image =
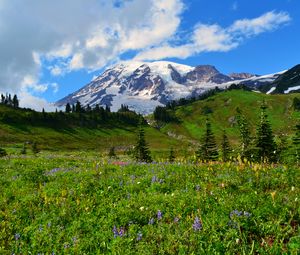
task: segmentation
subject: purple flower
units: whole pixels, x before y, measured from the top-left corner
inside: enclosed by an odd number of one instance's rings
[[[158,209],[157,215],[157,219],[160,220],[162,219],[162,212],[159,210]]]
[[[252,214],[246,211],[244,211],[244,216],[248,218],[248,217],[252,216],[250,215]]]
[[[151,182],[154,183],[158,181],[156,180],[158,180],[156,176],[153,176]]]
[[[154,218],[151,218],[148,223],[149,225],[153,225],[154,223]]]
[[[20,235],[19,233],[16,233],[14,237],[15,237],[15,240],[19,240],[21,236]]]
[[[125,230],[122,226],[119,231],[119,235],[120,237],[124,236],[125,232]]]
[[[202,223],[201,223],[199,218],[197,216],[194,221],[194,222],[193,226],[192,224],[194,231],[200,231],[202,228]]]
[[[196,185],[196,191],[199,191],[200,189],[200,185]]]
[[[243,216],[247,217],[247,218],[251,216],[251,213],[247,212],[248,211],[244,211],[232,210],[234,211],[230,212],[230,215],[229,215],[231,219],[235,216],[239,217]]]
[[[174,223],[178,223],[179,221],[179,217],[175,217],[174,219]]]
[[[116,226],[114,226],[113,229],[114,238],[116,238],[119,234]]]
[[[124,227],[121,227],[118,231],[118,229],[115,225],[113,228],[114,239],[115,238],[119,236],[122,237],[125,235],[125,231]]]
[[[140,241],[142,238],[142,233],[140,231],[137,235],[137,239],[135,240]]]

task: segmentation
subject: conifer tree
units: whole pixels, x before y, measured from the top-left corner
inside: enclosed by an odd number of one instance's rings
[[[8,156],[7,155],[7,154],[6,150],[0,147],[0,157]]]
[[[32,149],[33,154],[36,154],[40,152],[40,151],[37,146],[37,142],[33,142],[32,146],[31,150]]]
[[[175,161],[175,157],[173,147],[171,147],[168,159],[169,162],[172,163]]]
[[[251,135],[249,127],[249,124],[245,117],[242,113],[239,108],[236,109],[237,113],[237,121],[239,129],[241,141],[241,154],[242,158],[250,158],[250,151],[251,139]]]
[[[275,144],[271,126],[268,120],[268,116],[266,112],[267,107],[264,100],[263,102],[260,108],[261,108],[261,112],[260,121],[257,127],[256,143],[255,143],[257,151],[257,159],[262,162],[274,162],[276,158],[276,144]]]
[[[139,123],[139,127],[137,135],[137,140],[136,145],[134,149],[134,156],[137,161],[144,162],[151,162],[152,160],[148,146],[145,139],[145,133],[143,127],[143,119],[141,118]]]
[[[75,112],[80,113],[82,110],[81,104],[78,100],[75,107]]]
[[[18,108],[19,106],[19,101],[17,97],[17,95],[14,95],[12,100],[12,104],[14,108]]]
[[[65,112],[68,113],[72,112],[71,111],[71,105],[68,103],[67,103],[65,108]]]
[[[211,128],[211,124],[208,118],[206,121],[206,130],[204,135],[201,140],[201,145],[199,149],[196,153],[197,160],[198,159],[200,159],[204,161],[216,161],[218,158],[217,144],[216,144],[214,135]]]
[[[223,162],[227,162],[230,158],[231,149],[227,135],[225,130],[223,130],[222,143],[221,147],[222,153],[222,158]]]
[[[5,104],[5,97],[2,93],[1,96],[1,104]]]

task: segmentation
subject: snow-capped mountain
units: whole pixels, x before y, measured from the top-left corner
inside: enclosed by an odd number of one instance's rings
[[[81,89],[56,102],[56,106],[62,107],[68,103],[74,104],[79,100],[85,107],[88,103],[91,106],[98,104],[102,106],[109,105],[112,111],[117,111],[122,104],[128,105],[129,108],[143,114],[151,113],[159,105],[165,105],[168,101],[198,95],[215,87],[224,88],[233,83],[243,83],[252,87],[258,87],[264,84],[272,82],[277,78],[277,74],[266,76],[259,76],[246,73],[226,75],[219,72],[214,66],[206,65],[202,65],[195,67],[165,61],[147,62],[123,62],[115,66],[108,69],[102,74]]]
[[[286,94],[296,92],[300,92],[300,65],[297,65],[292,68],[278,76],[274,82],[264,87],[262,90],[268,94]]]

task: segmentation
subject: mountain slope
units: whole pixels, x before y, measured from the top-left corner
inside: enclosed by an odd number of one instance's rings
[[[297,65],[292,68],[278,76],[276,80],[264,88],[264,92],[275,94],[285,94],[297,92],[300,92],[300,65]]]
[[[164,61],[158,61],[156,62],[125,62],[108,69],[101,75],[81,89],[56,102],[56,106],[62,107],[68,103],[75,104],[78,100],[84,105],[94,106],[97,104],[104,106],[109,105],[113,111],[117,111],[122,104],[126,104],[131,109],[143,114],[151,113],[159,105],[164,105],[169,101],[198,95],[217,86],[222,89],[233,83],[247,83],[247,85],[254,87],[269,83],[275,80],[277,74],[266,76],[268,77],[260,77],[246,73],[226,75],[219,72],[214,66],[206,65],[202,65],[195,67]]]
[[[268,107],[267,111],[273,131],[277,135],[283,134],[290,135],[294,133],[294,128],[300,119],[300,112],[293,109],[293,99],[296,97],[300,98],[300,94],[278,95],[268,95],[261,93],[252,92],[241,90],[234,90],[219,93],[204,100],[199,100],[184,106],[176,107],[175,110],[171,110],[180,121],[177,123],[169,123],[162,127],[161,131],[173,137],[178,138],[183,141],[190,141],[199,142],[200,139],[205,129],[205,121],[208,116],[211,121],[213,129],[218,139],[221,139],[223,130],[226,130],[230,138],[231,142],[238,143],[239,131],[236,122],[236,108],[239,107],[246,117],[251,127],[252,135],[255,135],[256,125],[259,121],[261,101],[265,100]]]

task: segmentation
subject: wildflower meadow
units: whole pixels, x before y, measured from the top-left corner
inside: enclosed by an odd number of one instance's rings
[[[85,155],[53,156],[45,154],[38,156],[29,156],[5,158],[0,158],[0,254],[7,254],[299,254],[300,246],[299,214],[300,216],[299,191],[300,172],[298,167],[292,166],[254,164],[237,162],[225,163],[204,163],[196,164],[180,162],[168,163],[151,163],[109,162],[101,158]]]

